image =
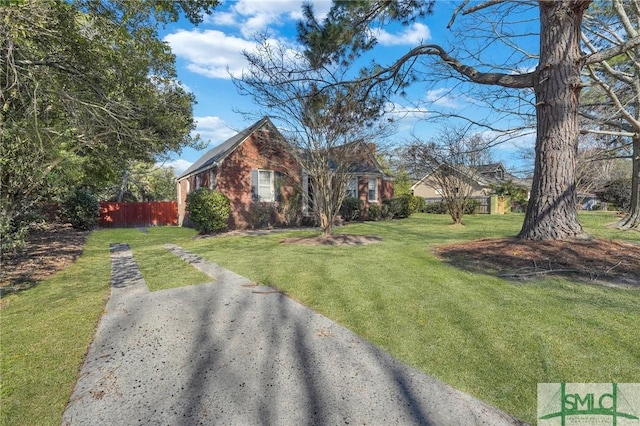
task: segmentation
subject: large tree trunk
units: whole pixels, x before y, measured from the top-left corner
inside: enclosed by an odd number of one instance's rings
[[[628,230],[633,229],[640,230],[640,188],[639,184],[640,178],[640,134],[636,134],[633,138],[632,165],[632,184],[631,203],[629,213],[617,224],[620,229]]]
[[[535,81],[537,129],[535,167],[531,197],[519,237],[523,239],[542,240],[557,240],[585,236],[584,231],[578,220],[575,194],[577,147],[579,130],[578,119],[581,62],[580,57],[580,33],[583,14],[590,2],[586,0],[540,0],[541,35],[540,40],[540,60],[536,73]]]

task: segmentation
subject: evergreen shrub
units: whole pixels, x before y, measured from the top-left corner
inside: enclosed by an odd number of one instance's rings
[[[197,230],[203,233],[210,233],[222,231],[228,229],[228,220],[231,213],[230,200],[222,193],[205,188],[200,188],[188,194],[186,202],[190,220],[193,222]]]
[[[100,204],[97,198],[89,192],[82,189],[76,189],[63,200],[61,207],[62,217],[70,223],[75,229],[84,230],[89,230],[97,226],[99,217]]]

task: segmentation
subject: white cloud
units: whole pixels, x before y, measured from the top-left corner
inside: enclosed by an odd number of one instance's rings
[[[431,104],[443,108],[450,108],[455,109],[463,107],[460,101],[463,96],[456,95],[452,94],[451,89],[442,88],[441,89],[429,90],[424,98]]]
[[[174,170],[175,176],[179,176],[190,167],[194,163],[181,159],[177,159],[171,161],[165,162],[161,164],[158,164],[158,166],[163,167],[172,167]]]
[[[235,75],[240,74],[245,64],[244,58],[242,54],[243,50],[252,50],[255,46],[255,42],[232,36],[216,30],[190,30],[180,30],[164,37],[164,41],[169,43],[174,54],[188,62],[187,68],[192,72],[214,78],[229,79],[229,72]]]
[[[222,12],[214,12],[205,22],[223,26],[234,26],[240,29],[241,33],[247,38],[251,37],[254,33],[262,32],[273,26],[281,26],[290,21],[296,21],[302,19],[302,7],[303,1],[299,0],[238,0],[229,7],[228,11]],[[327,0],[313,0],[314,11],[318,19],[323,20],[331,6],[331,2]]]
[[[401,32],[396,34],[392,34],[384,30],[380,30],[376,35],[378,42],[382,45],[386,46],[409,45],[414,45],[428,41],[431,37],[430,30],[426,25],[419,23],[413,23],[412,25]]]
[[[384,110],[387,117],[391,118],[395,121],[414,122],[425,118],[429,113],[428,109],[425,107],[417,105],[404,105],[393,102],[388,102],[385,106]]]
[[[209,144],[214,146],[223,142],[237,133],[237,132],[229,127],[223,120],[216,116],[205,116],[203,117],[194,117],[196,124],[196,128],[195,133],[199,133],[201,137],[204,141],[209,141]]]
[[[236,25],[237,23],[236,14],[232,12],[216,12],[211,15],[206,15],[204,18],[205,23],[213,24],[217,25],[226,26]]]
[[[165,36],[164,40],[169,43],[175,55],[187,61],[186,68],[191,72],[212,78],[231,79],[230,75],[240,77],[247,64],[246,60],[243,54],[244,51],[255,51],[258,43],[254,40],[249,41],[238,37],[230,36],[220,31],[214,30],[207,30],[203,31],[197,30],[180,30],[174,33]],[[284,40],[269,39],[265,41],[273,46],[282,45],[286,47],[291,60],[295,59],[298,53],[294,45],[290,45]]]

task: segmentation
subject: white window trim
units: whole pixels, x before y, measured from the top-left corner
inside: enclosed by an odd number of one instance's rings
[[[347,197],[352,197],[359,198],[359,181],[358,177],[350,177],[347,183],[346,194]],[[353,186],[352,183],[355,182]]]
[[[258,169],[258,173],[257,192],[259,202],[275,202],[275,172],[272,170]],[[261,193],[260,188],[261,188],[260,181],[260,173],[266,172],[270,174],[270,186],[269,190],[271,195],[267,198],[269,199],[261,197]]]
[[[369,177],[368,182],[367,198],[369,202],[378,202],[379,198],[378,189],[378,182],[377,178],[370,178]],[[372,180],[374,183],[374,198],[370,198],[371,190],[371,184]]]

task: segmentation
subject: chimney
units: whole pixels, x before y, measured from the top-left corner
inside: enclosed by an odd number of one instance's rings
[[[367,145],[371,154],[371,155],[375,156],[376,154],[376,145],[377,144],[369,142],[371,143],[367,143]]]

